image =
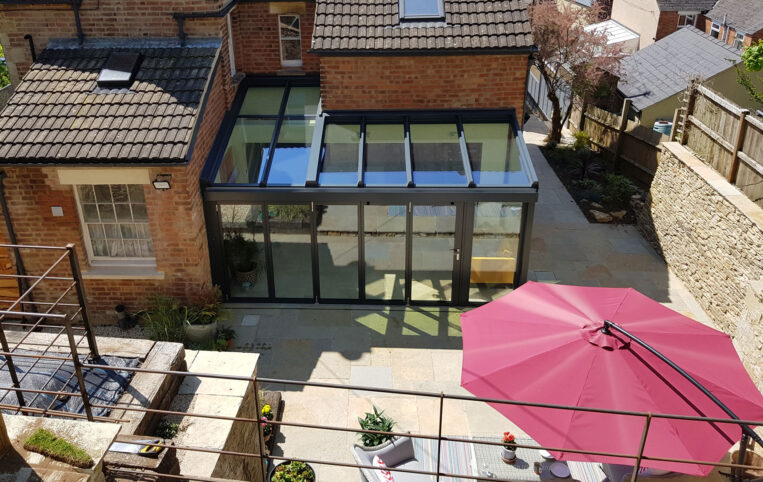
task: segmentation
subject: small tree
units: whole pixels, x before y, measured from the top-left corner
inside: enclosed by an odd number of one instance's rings
[[[608,39],[604,32],[593,30],[587,33],[585,26],[598,20],[601,8],[597,3],[591,9],[579,9],[562,2],[558,3],[554,0],[537,0],[529,9],[532,33],[538,50],[532,57],[532,64],[537,68],[548,87],[548,98],[552,105],[552,126],[548,140],[559,143],[564,120],[569,117],[574,97],[587,99],[613,75],[619,75],[619,60],[621,53],[617,47],[607,45]],[[572,100],[566,112],[562,113],[560,97],[565,93]]]
[[[750,74],[760,72],[763,68],[763,40],[759,40],[757,44],[746,47],[741,56],[743,61],[744,69],[739,66],[736,67],[737,73],[737,80],[748,92],[752,100],[763,105],[763,92],[756,87],[756,83],[760,84],[763,79],[760,75],[756,76]]]

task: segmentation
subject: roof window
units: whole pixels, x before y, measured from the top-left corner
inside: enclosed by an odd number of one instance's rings
[[[443,20],[445,16],[443,0],[399,0],[399,15],[401,20],[406,21],[437,20]]]
[[[104,88],[127,88],[131,85],[138,67],[140,59],[140,54],[135,52],[111,52],[97,79],[97,86]]]

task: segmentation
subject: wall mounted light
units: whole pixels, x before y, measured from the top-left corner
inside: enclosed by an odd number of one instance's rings
[[[168,190],[172,188],[170,182],[171,178],[171,174],[158,174],[155,179],[152,183],[154,188],[157,190]]]

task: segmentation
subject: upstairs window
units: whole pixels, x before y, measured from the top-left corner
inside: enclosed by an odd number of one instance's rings
[[[302,65],[301,33],[300,30],[300,17],[296,15],[279,15],[279,33],[280,41],[281,63],[283,67],[298,67]]]
[[[697,12],[679,12],[678,21],[678,28],[689,26],[696,26],[697,16]]]
[[[745,37],[744,33],[738,32],[736,32],[735,35],[733,43],[733,47],[741,50],[743,47],[744,41],[744,37]]]
[[[420,20],[444,20],[445,14],[443,0],[399,0],[399,15],[401,20],[415,21]]]
[[[714,38],[718,39],[720,35],[720,24],[715,22],[712,22],[710,30],[710,35]]]

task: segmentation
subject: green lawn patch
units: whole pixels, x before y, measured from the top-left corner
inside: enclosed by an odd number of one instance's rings
[[[26,440],[24,444],[24,449],[42,454],[59,461],[81,468],[91,468],[94,464],[93,459],[83,450],[77,446],[58,437],[49,431],[44,429],[38,429],[35,433]]]

